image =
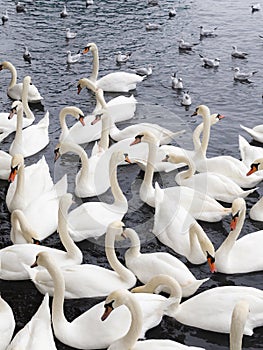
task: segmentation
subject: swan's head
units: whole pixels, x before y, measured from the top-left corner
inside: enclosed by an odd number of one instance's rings
[[[244,199],[242,198],[237,198],[233,201],[231,211],[232,209],[232,218],[230,223],[230,227],[231,231],[235,229],[237,224],[239,220],[241,215],[240,215],[245,209],[246,211],[246,204]]]
[[[127,238],[126,237],[124,233],[126,229],[126,227],[124,223],[122,221],[118,220],[116,221],[114,221],[108,225],[107,231],[106,235],[113,235],[116,241],[117,240],[123,240],[123,238]]]
[[[155,144],[159,142],[159,141],[155,135],[152,132],[148,131],[142,131],[136,135],[134,141],[129,145],[131,146],[142,142]]]
[[[8,119],[12,119],[13,116],[19,112],[17,111],[23,110],[23,105],[21,101],[14,101],[11,106],[11,110],[9,115],[8,118]]]
[[[23,80],[23,86],[25,84],[30,85],[31,83],[31,76],[25,76]]]
[[[78,91],[78,95],[79,94],[83,88],[87,87],[88,88],[94,92],[98,91],[97,90],[96,86],[90,79],[86,78],[82,78],[80,79],[79,80],[77,84]]]
[[[34,263],[29,267],[33,268],[39,266],[41,266],[46,267],[50,265],[54,265],[55,263],[53,259],[48,252],[44,251],[41,252],[40,252],[36,255],[36,259]]]
[[[260,159],[257,159],[250,165],[250,169],[246,175],[248,176],[260,170],[263,170],[263,158],[258,158]]]
[[[4,69],[9,69],[10,63],[7,61],[3,61],[0,65],[0,71]]]
[[[113,310],[122,305],[129,305],[130,303],[130,299],[132,298],[131,294],[128,290],[122,289],[118,290],[116,290],[109,295],[106,299],[104,305],[105,310],[101,318],[102,321],[106,320]]]
[[[88,44],[87,44],[83,50],[83,54],[85,54],[89,52],[89,51],[93,52],[98,51],[97,45],[94,43],[90,43]]]
[[[59,115],[60,119],[64,117],[68,114],[73,116],[74,117],[84,126],[85,126],[85,122],[84,119],[85,117],[83,112],[80,108],[73,106],[67,106],[63,108],[62,108]]]
[[[221,119],[225,118],[225,116],[221,114],[217,113],[215,113],[211,115],[210,118],[210,124],[213,125],[220,121]]]
[[[22,154],[16,154],[12,157],[11,164],[11,169],[10,174],[8,180],[9,182],[13,182],[17,174],[18,170],[20,166],[24,165],[24,158]]]
[[[164,162],[168,162],[176,164],[180,163],[184,163],[189,164],[190,162],[190,160],[187,154],[183,155],[179,155],[171,153],[168,153],[162,161]]]
[[[210,117],[210,108],[209,110],[208,106],[204,105],[199,105],[195,110],[195,112],[190,116],[195,116],[199,115],[203,116],[207,116],[209,115]]]
[[[131,163],[131,161],[128,156],[128,154],[123,152],[124,151],[116,151],[112,153],[110,160],[110,169],[114,170],[115,167],[119,164],[123,162]],[[110,175],[111,177],[111,174]]]

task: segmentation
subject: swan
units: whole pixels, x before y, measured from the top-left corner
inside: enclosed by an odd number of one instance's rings
[[[127,157],[120,151],[119,151],[112,154],[109,169],[109,175],[111,188],[114,199],[114,203],[110,204],[103,202],[85,202],[70,212],[68,217],[69,229],[71,236],[74,241],[81,241],[89,237],[98,237],[104,234],[109,223],[115,220],[121,220],[128,209],[128,205],[127,200],[118,183],[117,176],[117,165]]]
[[[250,210],[249,215],[252,220],[261,221],[263,221],[263,197],[261,197],[252,207]],[[254,173],[258,171],[263,170],[263,158],[260,158],[253,161],[253,162],[250,166],[250,170],[247,174],[247,176],[249,176]]]
[[[59,138],[59,141],[63,141],[66,140],[76,142],[74,138],[70,133],[71,129],[68,128],[66,122],[66,117],[67,115],[71,115],[77,119],[80,123],[82,127],[85,127],[84,114],[80,108],[73,106],[67,106],[63,108],[62,108],[59,114],[59,119],[60,123],[61,131]]]
[[[113,288],[130,288],[134,286],[136,282],[136,277],[132,272],[120,263],[115,253],[114,244],[115,240],[119,240],[122,239],[122,234],[125,228],[124,224],[120,221],[114,221],[108,226],[105,238],[105,250],[107,258],[112,270],[92,264],[72,265],[61,267],[61,271],[65,282],[65,298],[69,299],[73,298],[94,297],[105,296],[109,294]],[[54,284],[49,274],[46,270],[36,271],[31,269],[27,269],[29,274],[37,289],[44,295],[47,291],[51,297],[54,295]]]
[[[99,59],[98,48],[95,43],[90,43],[86,45],[83,51],[84,54],[91,52],[93,56],[93,66],[92,73],[90,79],[95,83],[97,87],[102,88],[106,92],[127,92],[131,90],[136,89],[137,83],[141,82],[145,77],[132,73],[124,72],[120,72],[122,71],[110,73],[101,78],[97,80],[99,68]]]
[[[28,91],[31,81],[31,77],[29,76],[25,76],[23,80],[22,97],[22,99],[23,109],[27,117],[23,117],[23,121],[22,128],[24,128],[30,125],[34,122],[35,118],[34,114],[33,114],[28,105]],[[17,122],[17,116],[13,116],[11,120],[8,118],[10,113],[0,113],[0,142],[4,139],[10,134],[16,130]]]
[[[222,217],[230,213],[230,209],[225,208],[214,199],[206,194],[191,188],[183,186],[176,186],[164,189],[165,194],[179,206],[183,206],[194,218],[210,222],[220,221]],[[140,196],[142,200],[151,206],[156,207],[155,189],[152,184],[153,174],[153,164],[155,164],[157,150],[159,143],[157,138],[153,134],[148,131],[143,131],[138,135],[137,135],[131,145],[143,142],[148,144],[149,150],[146,169],[143,181],[140,188]]]
[[[31,243],[38,244],[39,242],[39,238],[37,232],[34,231],[28,223],[24,214],[22,210],[18,209],[15,210],[11,212],[11,222],[12,230],[11,228],[10,238],[13,244],[20,244]]]
[[[8,69],[11,73],[12,77],[11,81],[8,87],[7,94],[11,99],[16,100],[21,100],[22,96],[22,88],[23,84],[21,83],[17,83],[17,73],[15,68],[14,65],[7,61],[5,61],[0,64],[0,71],[4,69]],[[39,102],[44,99],[43,98],[34,84],[29,86],[28,97],[28,101],[31,103],[35,103]]]
[[[140,240],[136,231],[127,227],[123,234],[131,240],[131,246],[125,253],[125,264],[137,277],[142,283],[147,283],[155,274],[166,274],[175,278],[179,283],[182,289],[183,297],[187,297],[195,293],[199,286],[208,280],[210,278],[206,278],[201,280],[197,280],[184,263],[171,254],[166,252],[140,253]]]
[[[249,312],[249,304],[248,302],[244,300],[239,300],[234,307],[231,318],[230,335],[230,350],[242,350],[242,342],[244,330],[248,316]]]
[[[239,148],[242,161],[245,165],[246,167],[250,167],[254,160],[258,158],[263,158],[263,148],[251,145],[250,145],[246,139],[240,135],[239,136]]]
[[[60,17],[62,18],[66,18],[68,16],[67,7],[66,9],[66,5],[65,3],[62,12],[61,10]]]
[[[50,174],[48,165],[44,156],[36,163],[29,166],[25,167],[24,163],[24,159],[23,155],[19,154],[15,154],[12,158],[11,162],[9,180],[10,184],[7,191],[6,198],[6,204],[9,211],[11,212],[16,209],[24,210],[32,201],[36,200],[44,193],[51,190],[54,185]]]
[[[231,230],[228,236],[221,245],[215,252],[215,258],[216,268],[218,272],[230,274],[235,273],[244,273],[263,270],[263,260],[261,257],[260,248],[263,243],[263,230],[248,233],[237,240],[244,223],[246,212],[246,204],[244,198],[236,198],[232,205],[232,220],[230,226]]]
[[[15,138],[10,146],[9,151],[10,154],[13,155],[17,153],[23,154],[24,157],[28,157],[37,153],[46,147],[49,143],[49,136],[48,132],[49,122],[49,112],[47,111],[44,117],[36,124],[30,126],[23,130],[22,131],[23,115],[23,104],[19,101],[13,101],[11,112],[9,118],[12,118],[13,114],[17,112],[17,122]]]
[[[65,317],[63,311],[65,284],[62,273],[53,260],[46,252],[40,252],[37,256],[35,264],[46,268],[52,277],[54,284],[54,295],[52,305],[52,324],[56,338],[63,343],[78,349],[104,349],[114,341],[123,336],[129,329],[131,320],[129,312],[126,307],[120,308],[107,322],[101,322],[100,316],[104,313],[104,302],[99,303],[94,306],[69,323]],[[140,335],[143,338],[146,331],[151,328],[159,324],[165,311],[169,312],[169,308],[175,300],[158,295],[151,296],[138,293],[137,298],[143,310],[143,328]],[[98,278],[95,277],[96,283],[98,283]],[[90,282],[89,286],[93,286]],[[101,280],[102,284],[105,281]]]
[[[174,163],[186,163],[189,169],[184,171],[178,172],[175,177],[175,180],[178,185],[192,188],[206,194],[215,199],[221,201],[228,203],[232,203],[235,198],[240,197],[244,198],[257,189],[257,188],[252,189],[244,191],[232,180],[224,175],[211,172],[206,172],[195,174],[195,167],[194,163],[191,159],[186,156],[179,156],[170,153],[166,156],[165,160]]]
[[[178,304],[173,306],[170,310],[170,315],[175,318],[178,322],[189,326],[220,333],[230,333],[232,311],[238,301],[243,300],[248,303],[250,312],[248,315],[244,330],[244,334],[251,336],[254,328],[262,326],[263,322],[262,316],[263,308],[263,291],[256,288],[244,286],[224,286],[211,288],[192,297],[181,303],[182,292],[180,286],[177,281],[169,276],[157,276],[144,286],[138,287],[131,290],[134,292],[152,293],[160,286],[168,286],[172,290],[177,297]]]
[[[45,295],[40,306],[29,322],[17,333],[6,350],[13,350],[17,349],[22,350],[29,350],[42,349],[57,350],[54,340],[51,325],[51,321],[49,305],[49,296]]]
[[[252,128],[245,127],[244,125],[240,124],[240,127],[244,130],[255,140],[259,142],[263,143],[263,124],[258,125]]]
[[[0,170],[0,179],[3,180],[8,180],[10,174],[10,170],[12,158],[12,156],[8,153],[1,150],[0,151],[0,161],[1,165]]]
[[[12,338],[15,327],[15,321],[12,309],[6,301],[0,296],[0,333],[1,335],[0,350],[6,350],[6,349]]]
[[[207,138],[203,148],[203,154],[200,154],[200,158],[195,161],[196,169],[199,172],[213,172],[217,173],[222,174],[230,178],[235,182],[242,188],[251,188],[258,184],[262,180],[263,176],[251,175],[254,177],[248,178],[246,174],[247,169],[243,162],[231,156],[218,156],[210,158],[206,158],[206,153],[208,145],[208,140]],[[201,115],[204,120],[209,119],[210,115],[209,109],[205,105],[201,105],[196,108],[194,115]]]
[[[192,264],[201,264],[207,261],[208,263],[212,260],[213,264],[213,258],[215,254],[213,245],[202,228],[189,213],[185,208],[179,205],[175,206],[173,201],[169,200],[169,198],[163,199],[164,195],[163,190],[160,189],[156,182],[156,198],[157,204],[155,210],[153,232],[160,242],[174,250],[176,253],[186,257]],[[210,268],[211,271],[211,264],[209,264]]]
[[[175,341],[166,339],[149,339],[142,341],[137,341],[140,336],[140,332],[143,326],[143,311],[140,305],[136,299],[134,294],[128,291],[123,289],[119,289],[112,292],[107,298],[104,305],[105,309],[104,313],[101,317],[102,321],[108,320],[109,315],[114,315],[117,310],[124,305],[127,307],[131,315],[131,322],[129,330],[123,337],[113,342],[107,349],[110,350],[121,350],[125,349],[136,350],[148,350],[146,349],[157,350],[163,349],[170,350],[200,350],[204,348],[202,348],[184,345]]]
[[[60,200],[58,214],[58,229],[60,240],[66,251],[49,247],[39,245],[39,241],[35,239],[37,233],[30,226],[28,222],[25,223],[26,227],[26,231],[21,226],[21,232],[27,243],[23,244],[15,244],[4,248],[0,250],[1,269],[0,274],[0,278],[7,280],[23,280],[31,278],[26,267],[32,265],[35,260],[35,256],[41,251],[47,251],[53,258],[58,266],[69,266],[77,264],[81,264],[83,258],[81,250],[78,248],[68,234],[66,220],[68,209],[72,202],[72,194],[65,194]],[[37,244],[27,244],[34,242]]]

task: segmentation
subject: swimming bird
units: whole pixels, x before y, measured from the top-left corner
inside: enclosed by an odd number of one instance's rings
[[[183,89],[183,85],[182,78],[178,77],[180,78],[177,78],[177,72],[176,72],[171,76],[172,84],[172,88],[175,89]]]
[[[175,17],[177,13],[175,7],[174,7],[170,9],[169,12],[169,18]]]
[[[31,63],[31,61],[32,57],[30,51],[29,53],[28,47],[24,45],[25,50],[23,54],[23,56],[24,60],[30,63]]]
[[[93,5],[94,1],[92,0],[86,0],[86,8],[91,5]]]
[[[214,68],[219,66],[220,60],[219,58],[212,59],[202,56],[204,55],[199,54],[200,57],[203,64],[201,64],[205,67],[210,68]]]
[[[212,28],[214,29],[204,29],[204,27],[203,26],[199,26],[200,30],[200,37],[208,37],[215,36],[215,30],[218,28],[216,27]]]
[[[251,5],[251,7],[252,13],[258,11],[260,11],[261,7],[260,3],[258,3]]]
[[[141,76],[148,76],[152,74],[152,69],[153,65],[151,64],[149,64],[145,67],[139,67],[135,69],[135,73]]]
[[[82,55],[81,51],[79,50],[77,54],[72,55],[70,50],[68,51],[67,52],[67,64],[71,64],[75,63],[79,61]]]
[[[247,57],[246,56],[248,55],[248,53],[239,51],[237,50],[237,46],[232,46],[233,50],[231,54],[232,57],[237,58],[243,59]]]
[[[249,133],[252,138],[257,141],[263,143],[263,124],[260,124],[252,128],[245,127],[244,125],[240,124],[240,127],[244,130]]]
[[[181,104],[185,106],[190,106],[192,102],[191,99],[191,97],[188,90],[187,92],[183,92],[183,96],[182,99]]]
[[[198,43],[194,43],[186,42],[182,39],[180,39],[178,40],[179,44],[179,50],[188,50],[188,51],[192,50],[193,46],[200,44]]]
[[[26,7],[25,9],[26,5],[21,3],[22,2],[18,2],[16,5],[16,9],[17,13],[27,12],[26,11]]]
[[[160,25],[157,23],[147,22],[149,23],[146,23],[145,27],[147,31],[156,30],[160,29]]]
[[[73,32],[70,31],[70,28],[66,28],[66,39],[74,39],[76,37],[77,33]]]
[[[4,26],[5,22],[7,22],[9,18],[7,10],[6,9],[5,14],[2,15],[2,23]]]
[[[129,52],[125,53],[125,54],[120,51],[118,51],[116,57],[116,62],[117,64],[126,63],[129,59],[131,55],[131,52]]]
[[[66,9],[66,4],[64,4],[64,7],[60,14],[60,17],[63,18],[67,17],[68,16],[67,7]]]
[[[240,69],[239,67],[235,67],[233,68],[234,72],[234,80],[241,81],[246,82],[244,81],[248,82],[250,77],[251,77],[258,72],[256,71],[254,71],[242,73],[241,74]]]

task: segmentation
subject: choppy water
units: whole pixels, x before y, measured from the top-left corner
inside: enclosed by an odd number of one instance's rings
[[[190,134],[200,120],[189,117],[198,104],[207,104],[213,112],[219,112],[227,117],[212,128],[208,156],[227,154],[239,158],[238,134],[243,134],[250,142],[250,137],[239,128],[240,123],[250,126],[262,124],[262,64],[263,42],[258,36],[262,27],[262,11],[251,14],[250,5],[246,0],[230,1],[225,0],[167,1],[159,0],[161,6],[147,6],[146,1],[104,1],[94,0],[94,5],[86,9],[84,0],[67,1],[68,17],[62,20],[59,15],[63,7],[64,1],[27,1],[27,14],[16,14],[14,1],[6,0],[0,2],[0,13],[8,9],[10,21],[0,28],[0,61],[9,60],[16,66],[20,82],[25,75],[30,75],[44,97],[43,106],[35,105],[33,109],[37,120],[43,117],[45,109],[50,111],[50,145],[40,153],[25,160],[27,165],[37,161],[43,153],[49,164],[51,173],[56,179],[61,169],[68,169],[71,191],[75,172],[70,171],[78,166],[77,158],[67,154],[55,167],[53,161],[53,150],[58,140],[60,130],[58,118],[59,111],[66,105],[77,105],[87,114],[94,107],[94,97],[89,93],[77,94],[76,84],[79,78],[90,75],[91,69],[91,55],[82,56],[81,62],[69,67],[66,63],[66,51],[70,50],[75,53],[89,42],[97,42],[100,54],[100,76],[116,70],[129,70],[134,67],[150,63],[154,65],[152,76],[140,84],[134,94],[138,102],[138,110],[135,119],[159,124],[173,130],[186,129],[187,133],[177,141],[182,147],[191,148]],[[126,226],[136,228],[143,242],[142,251],[171,251],[159,243],[149,232],[152,226],[153,210],[138,201],[138,189],[143,173],[135,166],[131,166],[127,172],[127,167],[120,167],[118,171],[122,188],[129,201],[129,211],[125,217]],[[184,326],[166,316],[158,328],[147,332],[147,337],[176,339],[189,345],[202,346],[208,349],[228,349],[228,336]],[[14,310],[18,330],[28,322],[40,304],[42,297],[31,282],[14,282],[0,281],[1,294]],[[247,285],[263,289],[263,274],[259,272],[239,275],[214,274],[197,292],[220,285]],[[9,246],[10,216],[3,201],[9,184],[3,180],[0,184],[0,212],[1,226],[0,247]],[[102,246],[91,241],[85,241],[78,244],[84,252],[84,261],[108,266]],[[219,223],[211,224],[201,223],[217,248],[227,235],[229,228],[229,218]],[[182,95],[171,88],[170,76],[176,70],[183,79],[185,90],[189,90],[192,97],[192,105],[188,111],[180,103]],[[65,313],[69,321],[102,299],[65,301]],[[0,74],[0,101],[1,111],[9,111],[10,99],[5,95],[10,76],[9,72],[3,70]],[[238,66],[243,70],[258,70],[250,85],[233,81],[232,66]],[[243,348],[255,349],[263,347],[263,329],[258,327],[252,337],[244,336]],[[218,69],[206,69],[201,66],[199,53],[209,57],[218,57],[222,60]],[[179,53],[177,41],[181,38],[199,43],[191,53]],[[130,61],[121,67],[115,64],[115,53],[120,50],[133,52]],[[199,25],[206,27],[218,27],[216,37],[199,40]],[[208,265],[196,266],[186,263],[197,278],[209,277]],[[248,60],[231,59],[232,44],[249,53]],[[254,222],[247,218],[242,233],[246,234],[263,228],[262,223]],[[248,211],[263,193],[262,183],[259,189],[246,200]],[[23,42],[28,46],[33,57],[31,66],[23,60]],[[160,23],[160,31],[146,31],[144,25],[149,22]],[[69,42],[64,38],[67,26],[77,33],[77,37]],[[58,235],[47,238],[45,243],[51,246],[60,247]],[[168,20],[168,12],[174,3],[177,9],[176,17]],[[171,183],[171,176],[155,175],[158,181]],[[1,144],[1,149],[8,150],[13,134]],[[57,349],[71,349],[65,345],[57,342]],[[125,249],[119,247],[118,252],[121,260]],[[117,95],[108,93],[104,95],[107,100]],[[131,125],[133,120],[119,126]]]

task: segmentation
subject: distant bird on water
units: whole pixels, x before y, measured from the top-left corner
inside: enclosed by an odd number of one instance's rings
[[[215,33],[215,29],[216,31],[217,27],[215,27],[212,29],[204,29],[204,27],[203,26],[199,26],[200,30],[200,36],[203,37],[209,37],[217,35]]]
[[[9,18],[7,10],[6,10],[4,15],[3,13],[2,19],[2,23],[4,26],[5,22],[7,22]]]
[[[248,54],[249,53],[239,51],[237,50],[237,46],[233,46],[233,48],[232,46],[233,50],[231,54],[232,57],[236,58],[245,59]]]
[[[79,50],[77,54],[73,55],[72,56],[71,51],[67,51],[67,64],[71,64],[75,63],[79,61],[82,55],[81,51]]]
[[[63,18],[67,17],[68,15],[66,6],[64,3],[64,7],[60,14],[60,17]]]
[[[116,62],[117,64],[126,63],[129,59],[131,55],[131,52],[128,52],[124,54],[120,52],[122,51],[118,51],[116,57]]]
[[[77,33],[73,32],[70,31],[70,28],[66,28],[66,39],[72,39],[76,37]]]
[[[26,8],[24,7],[27,5],[20,3],[22,2],[17,2],[16,7],[16,11],[19,13],[26,12]]]
[[[260,11],[261,7],[260,3],[256,3],[258,4],[251,5],[251,7],[252,13],[258,11]]]
[[[172,88],[175,89],[183,89],[183,83],[182,78],[178,77],[180,78],[177,78],[177,72],[176,72],[171,76],[172,84]]]
[[[86,8],[91,5],[93,5],[94,1],[92,0],[86,0]]]
[[[219,66],[220,60],[219,58],[212,59],[204,57],[203,55],[199,54],[200,57],[204,67],[208,68],[212,68],[217,67]]]
[[[152,69],[153,65],[152,64],[148,64],[147,67],[139,67],[135,69],[135,73],[138,75],[143,76],[148,76],[152,74]]]
[[[234,72],[234,80],[242,81],[244,82],[248,82],[250,77],[251,77],[258,72],[256,71],[255,71],[243,73],[240,72],[240,68],[239,67],[235,67],[233,68]]]
[[[180,39],[179,41],[178,39],[179,45],[179,50],[184,50],[188,51],[192,50],[193,46],[200,44],[198,43],[192,43],[186,42],[182,39]]]
[[[177,12],[176,11],[176,10],[173,6],[173,8],[169,10],[169,18],[175,17]]]
[[[25,50],[23,54],[23,56],[24,60],[30,63],[31,65],[31,61],[32,57],[31,54],[28,49],[28,47],[24,45]]]

